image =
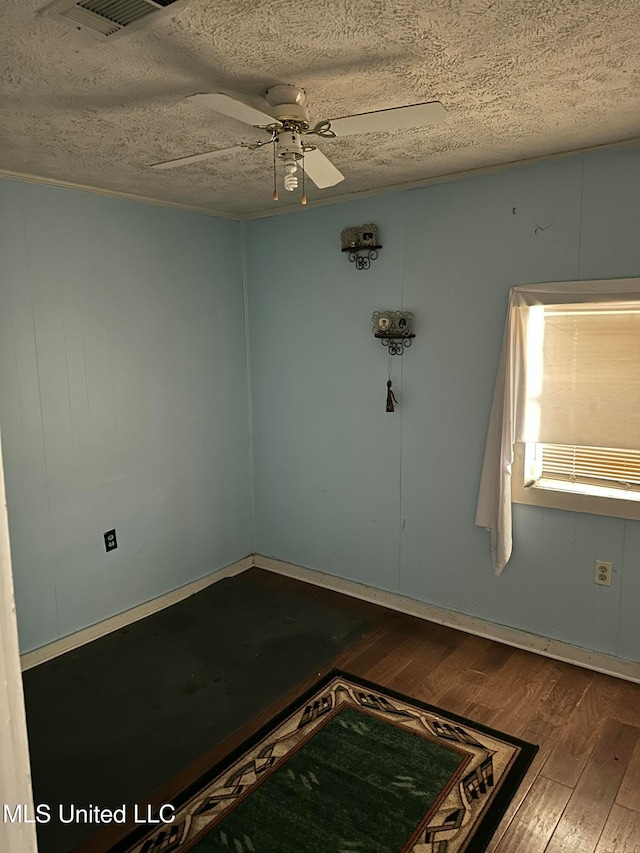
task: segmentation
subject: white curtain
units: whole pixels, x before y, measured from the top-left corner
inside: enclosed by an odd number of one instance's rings
[[[542,441],[569,444],[594,444],[592,432],[589,441],[583,441],[577,429],[558,442],[558,419],[549,417],[549,407],[543,420],[537,397],[541,386],[542,345],[546,306],[566,306],[599,303],[602,308],[629,308],[634,302],[640,308],[640,278],[628,279],[551,283],[519,286],[511,289],[486,443],[475,522],[491,532],[491,555],[496,574],[500,574],[510,558],[512,550],[511,477],[515,442]],[[576,383],[574,374],[567,367],[562,380],[564,365],[559,358],[552,393],[565,404],[555,408],[564,412],[575,408],[575,400],[589,383]],[[619,410],[614,418],[608,417],[608,422],[623,423],[630,411],[635,415],[633,421],[628,423],[628,432],[638,444],[638,386],[628,394],[617,392],[618,400],[627,399],[627,416]],[[628,373],[629,357],[628,348],[623,343],[618,349],[621,360],[613,372],[624,378]],[[571,423],[584,426],[584,417],[570,417]],[[623,439],[623,444],[608,445],[630,447],[630,442]],[[587,394],[585,406],[594,406]],[[590,372],[591,366],[586,362],[582,369]],[[604,440],[595,443],[604,445]]]

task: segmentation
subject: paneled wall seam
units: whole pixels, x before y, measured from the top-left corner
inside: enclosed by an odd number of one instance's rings
[[[585,157],[584,153],[581,157],[581,163],[582,167],[581,172],[580,190],[579,211],[578,245],[576,280],[580,281],[581,277],[582,243],[584,207],[585,168]]]
[[[251,548],[252,554],[256,549],[256,508],[254,462],[254,443],[253,439],[254,433],[252,395],[251,355],[249,321],[248,276],[247,268],[246,233],[245,221],[240,221],[240,238],[241,268],[243,295],[243,318],[245,349],[246,375],[248,411],[248,425],[249,481],[251,508]]]
[[[403,584],[403,540],[404,534],[403,511],[403,480],[402,476],[404,460],[404,428],[403,405],[399,408],[400,424],[399,473],[398,522],[398,559],[397,582],[398,591],[402,594]],[[400,279],[401,283],[401,310],[405,310],[405,276],[406,240],[408,195],[405,191],[402,195],[402,234]],[[400,357],[400,379],[401,401],[404,390],[404,362]]]
[[[625,521],[623,526],[622,543],[621,549],[622,559],[621,569],[619,574],[621,587],[621,593],[618,602],[618,611],[616,639],[616,656],[620,656],[621,652],[621,637],[623,626],[623,617],[624,581],[626,565],[626,559],[627,554],[626,547],[627,532],[629,521]]]

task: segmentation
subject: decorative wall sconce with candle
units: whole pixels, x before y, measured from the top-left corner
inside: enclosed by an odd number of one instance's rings
[[[356,269],[361,270],[369,268],[372,261],[378,258],[378,250],[382,248],[379,241],[377,226],[373,224],[366,224],[362,226],[345,228],[341,233],[342,251],[347,252],[349,261],[355,263]]]
[[[410,346],[415,335],[413,331],[413,323],[414,317],[412,312],[398,311],[375,311],[372,316],[373,330],[375,337],[381,340],[383,345],[388,348],[389,356],[389,368],[387,386],[386,412],[395,412],[394,404],[398,403],[392,390],[391,369],[391,355],[403,355],[405,349]]]
[[[389,348],[390,355],[402,355],[405,348],[411,346],[412,340],[415,336],[413,332],[413,313],[398,311],[376,311],[373,315],[373,331],[376,337],[381,340],[383,345]]]

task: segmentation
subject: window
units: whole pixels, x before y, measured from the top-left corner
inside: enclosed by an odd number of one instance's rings
[[[512,545],[512,501],[640,519],[637,472],[640,437],[640,278],[599,281],[576,281],[522,285],[510,289],[508,310],[487,435],[476,512],[476,524],[491,532],[491,553],[495,571],[499,575],[511,557]]]
[[[514,462],[513,500],[520,502],[629,518],[640,518],[640,305],[636,303],[586,303],[531,307],[528,318],[525,411],[526,433],[543,440],[524,442],[516,450]]]

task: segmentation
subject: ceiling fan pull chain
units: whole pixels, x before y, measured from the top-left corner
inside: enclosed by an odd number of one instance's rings
[[[307,199],[305,191],[305,171],[304,152],[301,159],[302,183],[302,190],[301,205],[307,205]]]
[[[277,181],[276,158],[276,146],[274,143],[273,150],[273,181],[274,185],[273,194],[273,201],[278,201]],[[274,135],[274,141],[275,139],[275,133]]]

